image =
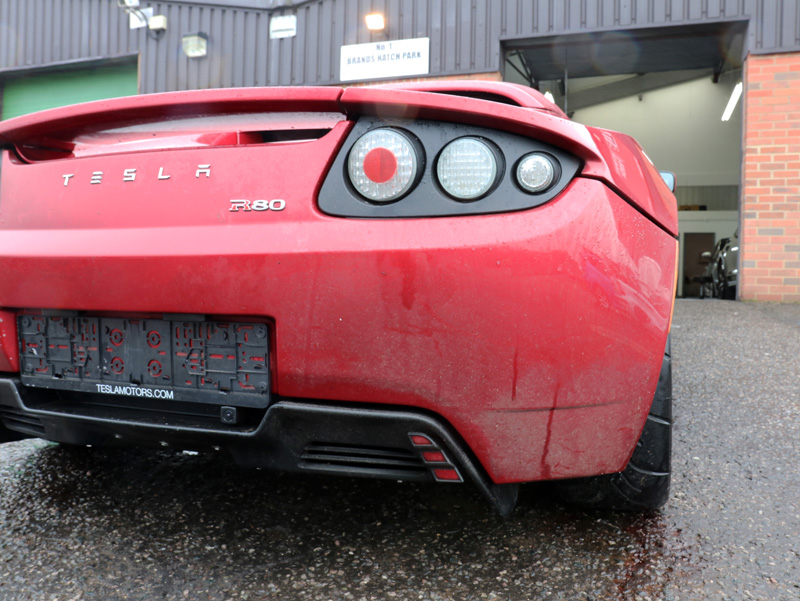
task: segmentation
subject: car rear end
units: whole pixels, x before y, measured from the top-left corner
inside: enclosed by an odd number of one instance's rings
[[[5,437],[34,436],[72,444],[144,444],[227,451],[241,463],[292,470],[445,482],[473,480],[503,512],[513,505],[514,483],[610,473],[624,469],[644,424],[656,385],[670,322],[675,279],[677,221],[673,198],[632,139],[572,123],[538,95],[512,86],[472,86],[225,90],[166,94],[104,101],[17,118],[0,124],[0,274],[0,413]],[[549,161],[552,171],[543,189],[525,179],[524,161]]]

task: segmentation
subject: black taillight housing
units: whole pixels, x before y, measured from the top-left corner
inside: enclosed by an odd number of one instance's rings
[[[345,217],[391,218],[489,214],[522,210],[539,206],[555,198],[578,172],[582,162],[568,152],[536,140],[507,132],[462,124],[421,120],[388,120],[371,117],[360,119],[353,128],[336,158],[320,190],[318,207],[326,214]]]

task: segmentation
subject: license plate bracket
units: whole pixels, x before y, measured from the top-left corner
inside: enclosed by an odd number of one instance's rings
[[[18,325],[22,383],[28,386],[103,394],[263,408],[269,404],[269,340],[267,324],[255,322],[105,317],[78,315],[23,315],[18,316]]]

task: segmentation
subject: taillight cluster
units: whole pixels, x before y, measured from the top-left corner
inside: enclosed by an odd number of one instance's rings
[[[417,121],[384,123],[376,119],[362,119],[355,127],[320,191],[320,208],[328,214],[361,217],[411,217],[495,213],[534,207],[554,198],[577,172],[580,163],[572,155],[534,140],[510,133],[458,124]]]

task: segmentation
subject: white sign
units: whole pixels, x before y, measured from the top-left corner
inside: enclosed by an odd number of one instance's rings
[[[276,39],[292,37],[296,36],[297,30],[297,15],[281,15],[279,16],[273,16],[270,20],[270,32],[269,34],[271,39]]]
[[[340,81],[364,80],[391,77],[402,77],[429,74],[430,48],[429,38],[420,38],[341,46],[340,60]]]

